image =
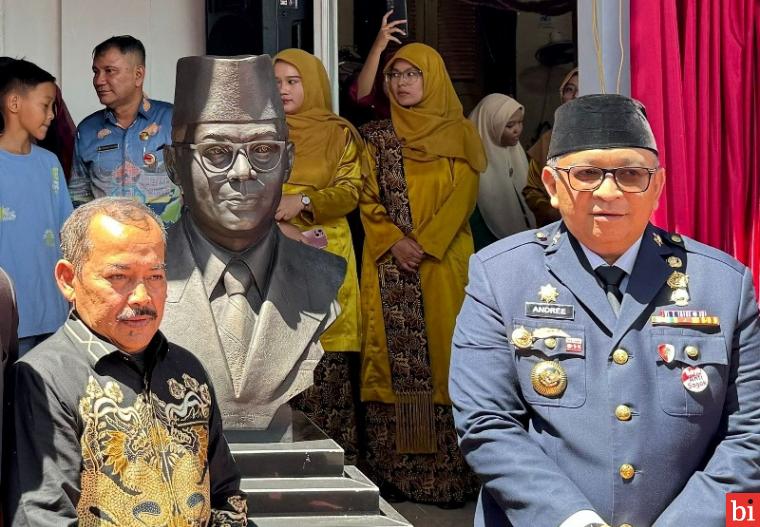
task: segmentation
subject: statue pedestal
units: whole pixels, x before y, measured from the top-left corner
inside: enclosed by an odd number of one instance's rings
[[[354,466],[344,466],[343,450],[337,443],[329,438],[301,412],[293,413],[292,429],[278,442],[267,441],[265,431],[228,429],[225,434],[242,476],[241,487],[248,495],[249,527],[290,527],[303,524],[312,527],[347,527],[352,526],[383,527],[407,527],[412,526],[380,497],[378,488]]]

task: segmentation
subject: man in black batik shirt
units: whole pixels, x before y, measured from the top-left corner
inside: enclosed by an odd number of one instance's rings
[[[164,271],[165,237],[161,222],[146,206],[126,198],[100,198],[77,209],[63,226],[61,241],[64,258],[56,264],[55,275],[63,295],[74,306],[69,320],[54,335],[23,357],[13,368],[15,451],[8,476],[10,524],[15,526],[108,525],[207,525],[246,526],[246,497],[239,489],[240,477],[222,433],[222,423],[209,378],[200,362],[189,352],[168,342],[159,330],[167,290]]]

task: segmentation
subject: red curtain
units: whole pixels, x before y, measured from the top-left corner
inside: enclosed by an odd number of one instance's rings
[[[632,0],[630,6],[631,86],[633,96],[644,103],[658,143],[661,162],[667,171],[666,189],[653,221],[666,229],[685,234],[731,254],[752,269],[756,290],[760,282],[760,99],[760,65],[757,60],[760,49],[760,0]]]

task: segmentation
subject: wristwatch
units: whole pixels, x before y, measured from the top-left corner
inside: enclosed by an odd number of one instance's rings
[[[304,206],[304,208],[308,208],[311,203],[311,201],[310,197],[302,193],[301,196],[301,202]]]

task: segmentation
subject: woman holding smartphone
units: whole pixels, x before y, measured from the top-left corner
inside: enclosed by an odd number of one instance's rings
[[[323,64],[313,55],[298,49],[287,49],[276,55],[274,69],[286,115],[290,139],[295,145],[295,157],[291,176],[283,186],[283,196],[275,217],[277,221],[286,222],[299,229],[307,241],[345,259],[347,263],[346,276],[338,294],[341,312],[335,322],[322,334],[320,341],[326,353],[315,370],[314,386],[296,400],[296,405],[345,449],[346,464],[355,464],[357,455],[357,438],[355,409],[348,354],[359,352],[361,329],[357,269],[349,225],[345,216],[357,207],[362,186],[362,139],[352,125],[332,112],[329,81]]]
[[[368,123],[361,130],[367,142],[367,156],[371,169],[366,180],[360,207],[365,236],[362,264],[362,304],[364,335],[362,365],[362,400],[366,403],[367,459],[375,478],[387,494],[450,508],[460,506],[479,486],[459,452],[448,390],[448,369],[455,319],[464,299],[469,256],[473,254],[473,241],[468,220],[474,209],[478,190],[479,173],[487,167],[484,149],[475,126],[463,116],[463,110],[440,55],[431,47],[413,42],[401,48],[383,69],[391,96],[391,120]]]

